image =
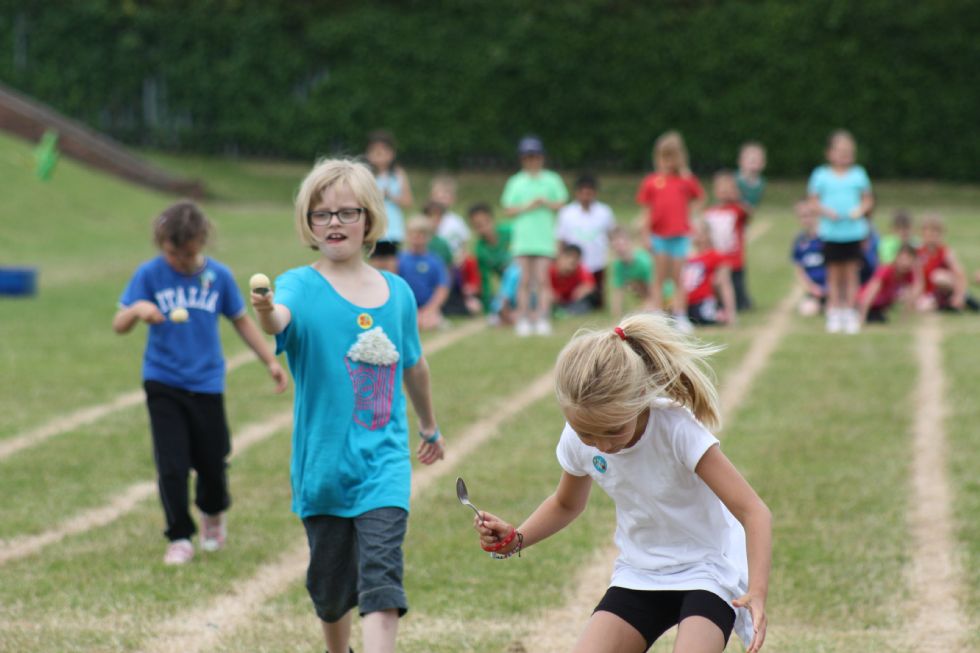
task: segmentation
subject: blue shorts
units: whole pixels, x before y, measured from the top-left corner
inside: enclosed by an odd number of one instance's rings
[[[408,512],[399,508],[380,508],[352,518],[345,518],[327,515],[307,517],[303,521],[309,543],[310,557],[306,585],[318,617],[324,622],[335,623],[354,607],[358,605],[360,614],[397,609],[400,617],[407,612],[408,606],[403,586],[403,564],[402,545],[406,532]]]
[[[690,250],[690,238],[687,236],[682,236],[663,238],[656,236],[651,236],[652,251],[656,255],[666,255],[673,258],[686,258]]]

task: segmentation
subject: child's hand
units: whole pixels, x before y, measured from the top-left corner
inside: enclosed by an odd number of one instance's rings
[[[429,309],[423,309],[418,312],[418,317],[419,325],[422,330],[429,330],[438,328],[441,324],[444,318],[438,309],[433,310]]]
[[[430,443],[423,440],[418,447],[417,454],[419,461],[423,464],[430,465],[444,458],[445,452],[445,440],[441,435],[434,443]]]
[[[828,208],[824,208],[824,215],[829,219],[834,221],[838,220],[840,216],[835,210]]]
[[[480,546],[485,550],[491,549],[505,539],[514,530],[514,526],[485,511],[480,511],[480,518],[474,516],[474,527],[480,536]],[[505,554],[517,546],[516,538],[509,549],[499,552]]]
[[[284,392],[288,383],[288,376],[278,361],[274,360],[266,366],[269,374],[276,383],[276,387],[275,392],[278,394]]]
[[[156,304],[147,300],[141,300],[134,303],[133,307],[139,319],[148,324],[160,324],[166,321],[166,318],[159,309]]]
[[[250,301],[253,308],[257,314],[273,312],[274,306],[274,291],[270,288],[267,293],[261,294],[254,291],[250,292]]]
[[[765,601],[764,599],[750,592],[732,601],[732,605],[737,608],[747,608],[751,614],[753,625],[753,639],[745,653],[757,653],[761,648],[765,639],[767,624],[767,619],[765,611]]]

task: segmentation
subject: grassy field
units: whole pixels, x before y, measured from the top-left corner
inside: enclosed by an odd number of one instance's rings
[[[229,548],[177,569],[162,566],[162,515],[156,498],[145,408],[138,400],[62,429],[51,424],[138,390],[143,329],[121,338],[109,328],[118,296],[138,263],[154,255],[148,223],[172,198],[133,187],[63,160],[50,183],[33,179],[29,146],[0,135],[0,265],[37,265],[41,290],[34,299],[0,299],[0,443],[25,442],[0,462],[0,652],[201,650],[254,652],[323,651],[319,631],[303,586],[303,528],[289,510],[289,393],[277,397],[260,367],[246,362],[229,373],[226,402],[237,446],[230,473],[234,501]],[[703,330],[702,337],[727,345],[714,362],[721,389],[744,390],[721,435],[724,448],[773,509],[775,535],[768,650],[790,652],[905,651],[928,634],[908,630],[918,606],[910,568],[917,555],[910,519],[913,422],[921,407],[913,400],[919,371],[914,342],[922,319],[907,314],[852,338],[826,335],[819,320],[780,314],[793,282],[786,255],[796,227],[790,207],[803,190],[802,181],[773,182],[758,219],[760,235],[751,245],[748,278],[758,306],[732,330]],[[452,494],[454,476],[465,476],[475,503],[517,522],[552,490],[560,472],[553,453],[562,420],[549,392],[508,418],[499,415],[549,371],[560,348],[579,325],[610,326],[606,315],[559,323],[552,338],[516,340],[506,331],[487,329],[445,344],[444,333],[426,337],[440,425],[461,456],[420,472],[406,547],[406,582],[412,609],[403,622],[399,650],[410,652],[518,652],[569,601],[581,573],[611,542],[614,514],[610,500],[596,490],[588,511],[573,526],[514,561],[492,562],[477,549],[466,512]],[[241,286],[254,271],[277,272],[311,261],[292,232],[290,200],[306,166],[300,164],[151,156],[161,164],[207,181],[214,195],[204,206],[219,231],[211,254],[231,266]],[[952,491],[953,551],[963,570],[950,588],[966,621],[959,636],[962,651],[980,651],[980,495],[976,387],[980,358],[980,317],[965,315],[940,317],[949,456],[943,471]],[[939,211],[948,219],[950,240],[971,271],[980,268],[980,187],[880,181],[876,186],[882,225],[896,208]],[[636,175],[606,175],[601,193],[623,222],[634,219]],[[460,174],[459,205],[499,198],[505,174]],[[777,318],[789,325],[750,381],[741,376]],[[226,324],[222,334],[229,359],[246,349]],[[431,171],[410,171],[417,199],[425,194]],[[560,629],[579,632],[592,607],[586,604]],[[486,420],[496,421],[485,440],[473,440]],[[200,625],[187,641],[182,623]]]

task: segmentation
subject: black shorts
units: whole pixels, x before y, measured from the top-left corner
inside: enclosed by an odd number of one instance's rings
[[[609,612],[621,618],[635,628],[643,636],[649,648],[667,630],[689,616],[700,616],[710,620],[720,628],[726,644],[733,629],[735,618],[735,610],[716,594],[703,590],[671,591],[652,591],[628,589],[614,586],[609,588],[595,610]]]
[[[823,246],[824,263],[837,263],[854,262],[863,260],[864,256],[862,245],[862,241],[838,242],[834,242],[824,241]]]
[[[384,240],[375,242],[375,246],[369,257],[373,259],[379,258],[394,257],[398,255],[400,242],[394,241],[389,241]]]

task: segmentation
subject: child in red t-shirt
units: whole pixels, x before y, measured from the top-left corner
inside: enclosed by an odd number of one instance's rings
[[[735,303],[734,292],[731,281],[731,257],[714,249],[708,225],[703,221],[698,221],[694,226],[692,242],[695,251],[687,258],[683,271],[682,278],[683,288],[687,296],[687,316],[691,324],[703,325],[722,324],[733,324],[735,320]],[[716,296],[721,298],[723,307],[719,308]]]
[[[654,310],[659,310],[663,305],[662,286],[668,278],[673,281],[676,290],[671,304],[679,327],[690,331],[690,325],[687,319],[687,302],[680,279],[683,266],[690,247],[690,213],[699,211],[704,201],[704,190],[689,168],[687,151],[681,136],[677,131],[669,131],[659,137],[655,143],[653,153],[655,171],[643,179],[636,196],[637,203],[648,208],[648,219],[644,224],[644,241],[655,256],[655,279],[650,290],[650,304]]]
[[[904,243],[900,248],[893,261],[878,267],[873,276],[861,289],[858,296],[858,302],[863,322],[887,322],[887,310],[895,303],[901,300],[909,307],[913,306],[921,291],[922,285],[921,269],[918,264],[916,248]]]
[[[922,311],[937,310],[959,311],[966,309],[973,311],[980,311],[980,303],[968,293],[966,272],[951,249],[944,242],[945,225],[939,214],[931,214],[923,217],[921,229],[922,244],[918,251],[919,261],[921,265],[924,289],[917,301],[917,307]]]
[[[704,211],[704,216],[716,251],[728,256],[731,269],[731,280],[735,295],[736,309],[740,311],[751,308],[751,302],[745,284],[745,233],[750,216],[741,200],[736,176],[730,171],[719,171],[714,175],[712,188],[716,203]]]
[[[551,264],[549,271],[552,293],[556,308],[560,309],[566,313],[576,315],[587,313],[593,308],[590,298],[596,289],[596,282],[594,276],[582,263],[582,252],[579,246],[572,244],[564,244],[555,262]]]

